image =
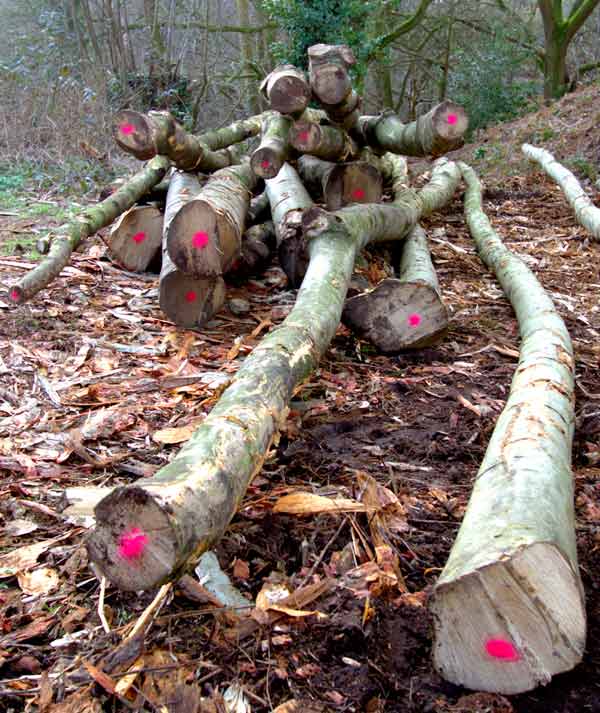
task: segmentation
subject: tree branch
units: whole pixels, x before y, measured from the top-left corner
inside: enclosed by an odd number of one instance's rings
[[[600,0],[581,0],[575,4],[565,23],[566,31],[566,41],[568,43],[581,27],[586,20],[591,14],[600,2]]]
[[[374,59],[375,55],[401,36],[408,33],[422,21],[430,4],[434,0],[421,0],[420,4],[413,15],[403,22],[395,29],[381,37],[375,44],[375,46],[368,55],[367,61]]]

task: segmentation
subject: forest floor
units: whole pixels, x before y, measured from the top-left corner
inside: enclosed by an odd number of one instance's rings
[[[237,588],[251,599],[276,587],[293,591],[306,584],[318,584],[303,616],[292,617],[266,609],[249,618],[216,608],[192,587],[176,584],[153,619],[140,647],[123,640],[156,593],[124,593],[107,586],[103,603],[111,633],[104,632],[98,613],[100,586],[88,564],[84,542],[89,520],[63,514],[63,490],[72,486],[124,484],[152,474],[171,458],[261,337],[285,318],[295,299],[278,267],[229,291],[250,301],[252,312],[239,318],[225,310],[200,332],[176,330],[159,311],[156,276],[129,274],[108,262],[101,238],[91,239],[51,286],[17,311],[0,302],[0,705],[2,711],[82,712],[140,710],[194,711],[201,696],[204,711],[247,710],[223,705],[221,695],[232,683],[241,686],[251,711],[303,711],[517,713],[600,713],[600,312],[600,249],[576,223],[559,188],[517,155],[522,139],[545,145],[564,159],[550,137],[521,134],[555,131],[552,122],[577,122],[577,155],[590,166],[599,166],[598,134],[589,133],[580,107],[570,115],[571,96],[553,108],[492,130],[460,154],[475,163],[486,183],[485,210],[508,247],[525,260],[552,297],[572,336],[576,355],[576,432],[573,450],[579,562],[586,594],[589,628],[586,654],[580,666],[530,693],[511,697],[470,692],[445,682],[431,667],[432,628],[426,606],[427,596],[447,558],[494,424],[505,402],[518,356],[518,327],[512,308],[477,256],[463,218],[462,196],[425,222],[444,297],[452,313],[449,332],[438,347],[384,357],[340,327],[316,374],[296,393],[280,442],[250,487],[238,513],[215,552]],[[364,500],[366,491],[392,502],[397,525],[387,538],[399,557],[403,581],[376,566],[369,520],[364,513],[289,515],[273,511],[280,497],[299,491]],[[15,254],[0,258],[0,281],[4,284],[30,267],[30,258]],[[0,240],[12,237],[29,218],[1,214]],[[113,691],[131,667],[141,671],[119,699]],[[579,172],[597,203],[600,197],[582,163]]]

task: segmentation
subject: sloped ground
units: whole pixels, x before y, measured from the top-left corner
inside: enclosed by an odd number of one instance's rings
[[[577,430],[573,452],[580,564],[587,597],[589,628],[588,649],[582,665],[530,694],[513,697],[471,693],[445,683],[430,666],[431,628],[424,603],[449,551],[493,427],[506,398],[518,353],[518,330],[512,310],[477,257],[463,221],[461,197],[426,224],[445,297],[453,313],[450,332],[438,347],[396,357],[381,357],[341,327],[317,374],[297,394],[278,448],[250,488],[239,513],[216,552],[239,590],[254,598],[264,586],[287,585],[291,590],[318,581],[324,584],[303,609],[313,614],[293,617],[269,612],[256,616],[273,626],[253,626],[194,598],[191,589],[179,585],[165,601],[144,638],[144,650],[120,643],[155,594],[134,595],[106,589],[104,609],[112,631],[104,634],[98,614],[99,584],[88,566],[83,543],[85,528],[64,518],[59,497],[67,486],[121,484],[148,475],[168,461],[195,422],[212,407],[224,382],[263,335],[286,316],[295,299],[278,268],[230,292],[250,299],[253,311],[243,319],[224,311],[202,332],[177,332],[158,310],[155,277],[126,274],[104,260],[102,242],[92,240],[48,290],[15,312],[3,311],[0,347],[0,549],[0,699],[4,710],[85,711],[126,710],[129,705],[149,711],[192,711],[200,694],[205,700],[202,710],[222,711],[219,694],[234,681],[242,685],[253,712],[268,711],[293,698],[306,711],[568,713],[600,710],[600,442],[599,245],[589,241],[573,219],[560,191],[540,173],[506,159],[497,170],[490,165],[486,209],[506,243],[530,265],[555,301],[574,341],[577,358]],[[398,554],[407,593],[392,572],[374,565],[372,524],[363,513],[300,516],[273,512],[280,497],[298,490],[365,500],[369,476],[386,489],[395,525],[385,536]],[[110,693],[127,668],[143,669],[122,702]],[[27,267],[23,258],[0,258],[2,283]],[[506,151],[517,151],[521,128],[504,126],[498,139]],[[579,140],[589,148],[597,138],[587,134]],[[468,160],[483,144],[462,150]],[[44,542],[32,555],[21,548]],[[545,126],[543,116],[529,120]]]

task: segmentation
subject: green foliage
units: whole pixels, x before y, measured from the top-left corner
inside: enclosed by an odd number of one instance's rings
[[[584,176],[594,183],[598,177],[598,168],[584,157],[580,156],[576,156],[567,161],[564,162],[580,174]]]
[[[502,27],[496,27],[493,36],[481,35],[481,42],[463,46],[452,55],[454,68],[449,77],[448,94],[455,101],[463,105],[469,116],[469,136],[477,129],[514,118],[524,113],[528,108],[531,100],[540,90],[540,84],[523,77],[528,62],[534,62],[534,57],[519,46],[509,41],[507,35]]]

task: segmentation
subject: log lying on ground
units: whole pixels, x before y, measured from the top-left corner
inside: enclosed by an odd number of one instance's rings
[[[157,155],[165,155],[180,169],[188,171],[214,171],[238,163],[241,156],[239,150],[227,148],[260,133],[261,122],[264,115],[260,115],[234,123],[227,127],[196,136],[190,134],[177,123],[170,113],[161,111],[152,111],[147,114],[125,110],[116,114],[113,118],[113,135],[117,143],[122,149],[140,159],[147,159]]]
[[[224,274],[240,254],[241,238],[250,201],[250,195],[256,184],[256,177],[251,168],[249,161],[245,160],[242,164],[223,169],[212,175],[199,194],[181,208],[170,223],[167,239],[168,252],[175,265],[183,272],[198,277],[205,277]]]
[[[340,161],[346,161],[355,158],[359,152],[358,146],[342,128],[332,126],[328,126],[302,120],[294,123],[290,129],[288,137],[291,146],[304,154],[309,154],[325,160]]]
[[[395,113],[384,113],[378,116],[361,116],[355,130],[361,142],[365,143],[378,152],[389,152],[413,156],[439,156],[460,147],[468,127],[468,117],[462,107],[450,101],[446,101],[434,107],[431,111],[408,124],[403,124]]]
[[[200,327],[211,319],[213,315],[221,309],[225,300],[225,285],[222,276],[197,277],[181,272],[168,255],[167,242],[169,227],[173,219],[180,211],[202,188],[196,175],[175,171],[171,178],[165,212],[162,248],[162,264],[160,276],[160,307],[170,320],[179,326],[186,328]]]
[[[381,174],[374,166],[366,162],[357,161],[346,163],[337,163],[327,162],[310,155],[305,155],[298,160],[297,165],[298,172],[304,183],[313,195],[317,194],[323,196],[328,210],[335,210],[351,203],[376,203],[381,201],[383,192],[383,182]]]
[[[307,108],[311,98],[311,88],[304,72],[291,65],[282,65],[277,67],[263,80],[260,89],[269,102],[271,108],[284,115],[299,117]]]
[[[350,48],[345,45],[335,45],[317,44],[308,48],[309,66],[309,79],[313,94],[317,97],[331,121],[346,128],[354,127],[359,118],[360,97],[352,88],[351,80],[348,71],[356,62],[355,58]]]
[[[276,241],[275,228],[272,220],[267,222],[249,227],[242,237],[241,255],[232,266],[230,275],[237,279],[260,274],[268,265],[276,250]]]
[[[220,538],[238,508],[253,477],[260,469],[276,434],[286,418],[289,401],[295,389],[314,370],[336,331],[356,255],[372,239],[388,238],[386,218],[376,221],[373,211],[365,222],[359,216],[367,211],[362,207],[341,210],[358,212],[357,220],[336,218],[336,214],[324,214],[332,219],[326,224],[318,219],[310,224],[308,234],[310,262],[293,310],[280,327],[272,330],[246,359],[213,409],[176,457],[153,476],[130,486],[118,487],[95,507],[96,525],[87,540],[89,555],[100,573],[122,589],[135,591],[150,588],[176,576],[193,560]],[[438,206],[448,194],[451,171],[444,169],[434,173],[432,183],[421,200],[426,207]],[[385,206],[369,206],[382,212]],[[403,210],[395,207],[394,211],[398,216]]]
[[[246,218],[246,225],[251,225],[255,223],[268,213],[270,213],[270,204],[268,195],[266,190],[251,199]]]
[[[522,150],[528,158],[537,162],[547,174],[560,186],[571,206],[579,223],[590,232],[596,240],[600,240],[600,209],[594,205],[574,175],[554,158],[552,154],[544,149],[527,144],[522,144]]]
[[[442,299],[436,274],[431,260],[425,232],[420,225],[415,225],[405,240],[398,278],[388,278],[383,280],[374,288],[346,300],[342,317],[344,323],[360,336],[368,340],[384,353],[394,353],[402,350],[426,347],[435,343],[446,333],[448,326],[448,311]]]
[[[482,210],[481,187],[474,171],[461,163],[466,184],[465,215],[482,260],[494,272],[516,313],[522,338],[519,361],[505,408],[498,420],[480,468],[464,519],[444,570],[434,588],[431,604],[435,626],[434,660],[437,667],[446,679],[473,689],[510,694],[524,692],[549,681],[552,675],[572,668],[581,660],[585,643],[585,606],[577,563],[571,466],[571,448],[574,424],[574,356],[569,335],[552,302],[530,269],[504,246]]]
[[[288,133],[292,123],[292,119],[273,112],[265,118],[262,125],[261,140],[259,147],[252,153],[251,160],[252,169],[257,176],[266,179],[275,177],[283,164],[287,160],[289,153]]]
[[[72,253],[83,240],[109,224],[122,213],[131,207],[154,185],[161,181],[171,164],[166,157],[156,157],[114,193],[98,204],[85,210],[64,227],[61,233],[54,238],[47,256],[40,263],[17,282],[9,286],[8,293],[9,304],[18,305],[29,299],[53,280],[67,264]]]
[[[111,258],[128,270],[135,272],[142,272],[146,270],[162,246],[163,224],[163,215],[158,208],[151,206],[134,206],[120,216],[112,228],[107,242]]]
[[[296,288],[300,286],[308,265],[308,256],[304,239],[302,233],[302,212],[314,204],[296,171],[287,162],[281,169],[276,177],[265,182],[267,194],[270,200],[272,217],[276,232],[279,261],[292,287]]]

